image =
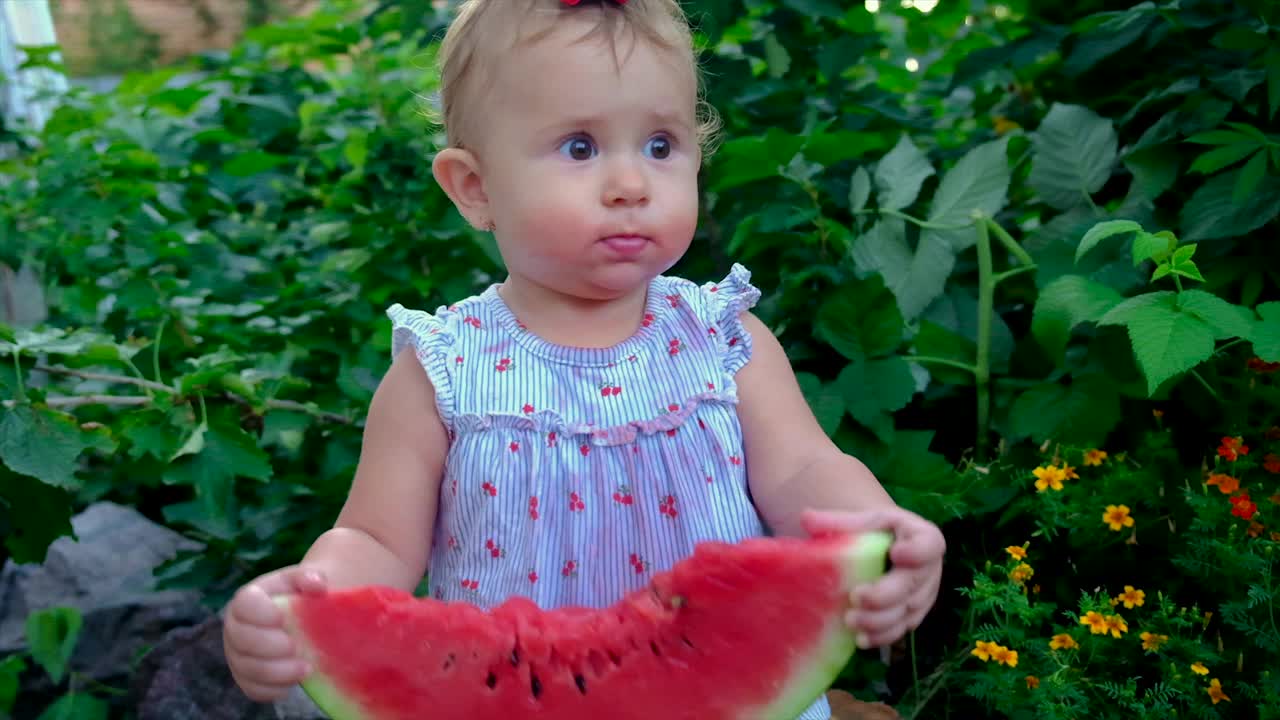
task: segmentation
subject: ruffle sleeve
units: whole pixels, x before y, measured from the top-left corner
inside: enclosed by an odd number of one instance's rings
[[[453,429],[455,417],[455,405],[453,369],[454,346],[457,336],[458,314],[442,307],[435,315],[424,311],[408,309],[399,304],[394,304],[385,311],[392,324],[391,351],[393,360],[405,348],[412,348],[434,388],[437,408],[440,418],[447,428]]]
[[[760,290],[751,284],[751,272],[742,265],[735,263],[726,277],[718,283],[708,283],[702,287],[707,300],[708,310],[717,327],[717,335],[723,371],[731,378],[750,360],[752,350],[751,335],[742,324],[741,315],[756,305],[761,296]]]

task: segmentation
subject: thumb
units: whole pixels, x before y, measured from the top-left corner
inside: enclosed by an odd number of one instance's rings
[[[845,511],[831,511],[808,509],[801,514],[801,523],[806,532],[816,536],[834,534],[858,533],[877,530],[898,530],[899,521],[892,512],[884,510],[873,510],[853,512]]]
[[[298,566],[290,569],[289,579],[292,590],[303,594],[319,594],[325,592],[328,586],[327,578],[323,572],[317,568],[304,566]]]
[[[311,593],[322,592],[327,584],[323,573],[314,568],[298,566],[291,566],[266,574],[251,584],[262,590],[270,597],[298,593]]]

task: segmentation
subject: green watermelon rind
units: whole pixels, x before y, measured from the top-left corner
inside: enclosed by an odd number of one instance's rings
[[[745,716],[742,720],[794,720],[828,689],[856,652],[856,633],[846,625],[844,613],[833,613],[824,631],[819,634],[817,645],[807,655],[795,661],[790,681],[781,688],[775,701]],[[858,534],[842,557],[843,585],[849,589],[874,582],[884,575],[893,536],[889,532],[873,531]],[[366,720],[371,716],[350,700],[321,673],[313,673],[299,684],[317,706],[333,720]],[[275,602],[288,613],[289,598],[277,597]]]
[[[855,632],[846,625],[844,613],[834,613],[816,646],[807,657],[796,660],[791,682],[781,688],[777,699],[754,716],[752,720],[792,720],[800,716],[819,697],[828,690],[857,650]],[[886,573],[888,553],[893,541],[892,533],[879,531],[859,533],[844,558],[844,586],[851,589],[874,582]]]

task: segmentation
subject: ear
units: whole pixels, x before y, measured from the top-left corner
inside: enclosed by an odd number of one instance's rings
[[[440,151],[433,160],[432,169],[435,179],[454,204],[460,213],[477,229],[486,229],[491,219],[489,212],[489,203],[478,161],[473,153],[462,148],[450,147]]]

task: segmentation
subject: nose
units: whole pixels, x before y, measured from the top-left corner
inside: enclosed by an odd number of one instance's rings
[[[649,197],[649,181],[641,160],[633,157],[614,157],[607,167],[607,175],[604,190],[604,201],[607,206],[629,206],[647,204]]]

